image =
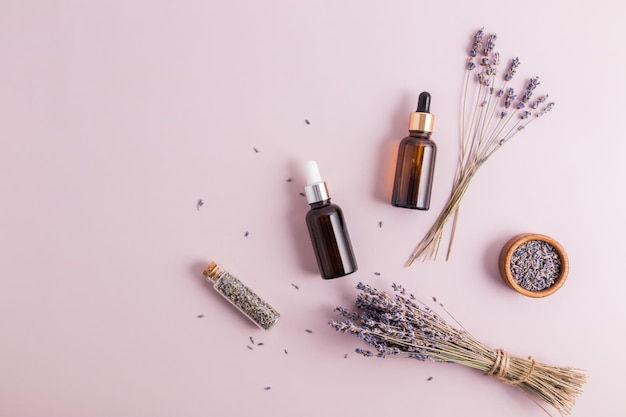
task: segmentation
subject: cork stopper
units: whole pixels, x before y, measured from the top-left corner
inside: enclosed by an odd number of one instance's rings
[[[203,272],[203,275],[209,280],[213,282],[217,280],[222,273],[224,272],[222,268],[215,262],[211,261],[209,265],[207,266]]]

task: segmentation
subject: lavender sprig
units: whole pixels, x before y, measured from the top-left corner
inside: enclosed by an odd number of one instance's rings
[[[569,414],[574,404],[575,397],[582,392],[582,387],[586,381],[586,376],[578,370],[564,367],[556,367],[538,363],[533,358],[523,359],[511,356],[501,349],[493,349],[481,343],[463,328],[459,329],[447,323],[437,312],[408,293],[401,285],[393,284],[394,296],[363,283],[358,283],[357,288],[360,292],[356,298],[357,311],[351,312],[341,306],[335,309],[345,320],[330,320],[329,324],[339,332],[352,334],[365,343],[373,347],[373,351],[357,347],[354,352],[366,357],[402,357],[425,361],[456,363],[476,369],[493,376],[499,380],[536,396],[554,407],[563,415]]]
[[[419,257],[436,259],[445,226],[453,219],[446,259],[450,256],[457,225],[460,203],[474,176],[481,166],[510,139],[522,131],[530,124],[550,111],[555,106],[553,102],[541,108],[547,97],[547,94],[534,101],[531,100],[540,83],[538,77],[530,78],[525,86],[516,90],[521,91],[519,99],[514,87],[508,85],[513,82],[521,61],[517,56],[511,60],[500,82],[496,78],[500,61],[500,53],[495,50],[496,34],[488,35],[483,49],[481,50],[485,36],[484,29],[482,28],[475,33],[467,61],[465,65],[466,73],[462,97],[460,144],[460,153],[457,171],[449,198],[439,215],[431,227],[409,256],[406,266],[410,266]],[[499,87],[495,83],[502,83]]]

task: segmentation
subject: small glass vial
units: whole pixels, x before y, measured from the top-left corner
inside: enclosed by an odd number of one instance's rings
[[[215,290],[219,293],[257,325],[263,329],[268,330],[278,322],[280,315],[277,311],[246,286],[238,279],[223,269],[223,267],[212,261],[203,272],[208,282],[213,282]]]
[[[434,116],[429,112],[431,96],[428,92],[422,92],[419,97],[417,111],[410,114],[409,129],[410,135],[402,140],[399,147],[392,197],[392,205],[405,208],[424,210],[429,210],[437,146],[430,138],[434,124]]]
[[[325,279],[331,279],[341,277],[352,273],[358,270],[342,209],[337,205],[331,203],[330,198],[326,184],[321,178],[316,161],[308,161],[306,165],[307,183],[305,194],[311,209],[306,215],[306,222],[321,276]]]

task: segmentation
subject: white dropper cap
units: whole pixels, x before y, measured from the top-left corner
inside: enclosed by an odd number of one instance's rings
[[[313,160],[306,161],[306,171],[307,185],[312,185],[317,184],[323,182],[319,170],[317,163]]]
[[[322,179],[317,163],[312,160],[306,161],[306,171],[307,185],[305,188],[305,193],[308,203],[311,204],[323,201],[330,199],[326,184]]]

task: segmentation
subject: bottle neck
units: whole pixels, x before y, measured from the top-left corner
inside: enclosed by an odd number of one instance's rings
[[[432,133],[433,132],[428,132],[417,130],[410,130],[409,132],[409,136],[412,137],[429,139]]]
[[[318,202],[322,202],[330,199],[327,187],[325,181],[305,186],[305,195],[309,204],[313,204]]]
[[[328,199],[311,203],[310,204],[311,209],[316,209],[328,206],[331,204],[330,198]]]

